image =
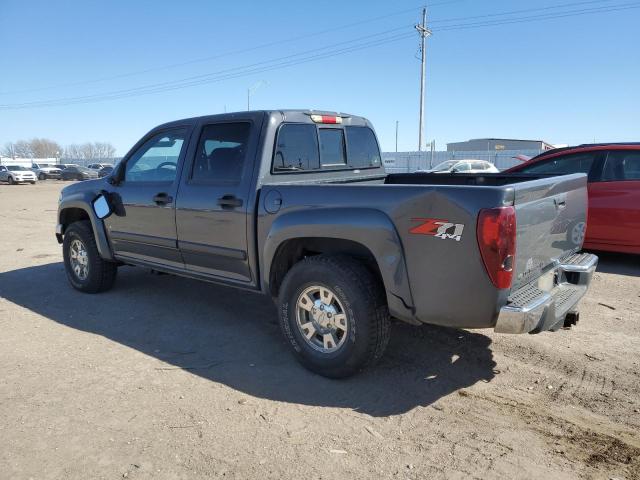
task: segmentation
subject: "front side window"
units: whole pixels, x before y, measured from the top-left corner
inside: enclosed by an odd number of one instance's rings
[[[594,153],[578,153],[555,158],[545,161],[537,162],[530,166],[523,167],[519,172],[524,173],[532,173],[562,175],[576,173],[589,173],[595,157]]]
[[[640,151],[631,151],[614,151],[609,153],[603,168],[602,181],[609,181],[640,180]]]
[[[349,160],[349,165],[353,167],[360,168],[379,166],[381,161],[381,156],[375,136],[372,130],[367,127],[356,127],[346,126],[347,149]]]
[[[344,134],[342,129],[331,129],[323,128],[319,130],[320,144],[320,151],[321,165],[324,167],[333,167],[346,165]]]
[[[454,172],[461,172],[468,171],[472,168],[469,162],[458,162],[453,169]]]
[[[246,122],[239,122],[235,123],[223,123],[204,126],[198,145],[191,180],[209,182],[239,182],[241,178],[248,146],[251,124]]]
[[[125,166],[124,178],[126,182],[172,182],[176,179],[178,160],[186,138],[187,129],[181,128],[156,134],[141,146],[128,160]]]
[[[277,140],[276,150],[274,155],[273,168],[274,172],[315,170],[319,169],[320,165],[317,133],[315,125],[297,124],[285,124],[280,127]]]

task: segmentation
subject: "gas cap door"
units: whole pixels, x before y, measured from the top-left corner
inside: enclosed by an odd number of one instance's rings
[[[267,213],[273,214],[277,213],[280,209],[282,204],[282,197],[279,191],[275,190],[271,190],[267,192],[264,198],[263,203],[264,208]]]

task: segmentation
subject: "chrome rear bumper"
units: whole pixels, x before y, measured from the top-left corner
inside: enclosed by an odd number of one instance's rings
[[[535,333],[548,330],[556,330],[563,325],[565,316],[573,309],[586,292],[597,266],[598,257],[592,254],[584,253],[572,255],[558,264],[554,271],[555,280],[551,289],[547,291],[540,289],[537,282],[526,285],[510,295],[507,305],[501,308],[494,330],[499,333]]]

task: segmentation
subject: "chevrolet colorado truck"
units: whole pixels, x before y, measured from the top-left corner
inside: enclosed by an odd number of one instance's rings
[[[586,291],[597,263],[597,256],[580,252],[582,239],[574,240],[560,226],[586,220],[586,174],[549,176],[514,174],[385,174],[374,129],[366,119],[349,114],[296,110],[233,113],[180,120],[155,127],[136,144],[108,177],[67,186],[60,195],[56,235],[63,248],[64,263],[70,285],[83,292],[96,293],[112,288],[119,266],[130,265],[260,292],[278,303],[280,325],[293,353],[309,370],[330,377],[346,377],[379,359],[387,345],[392,318],[418,325],[425,323],[460,328],[490,328],[503,333],[536,333],[574,324],[579,317],[575,306]]]

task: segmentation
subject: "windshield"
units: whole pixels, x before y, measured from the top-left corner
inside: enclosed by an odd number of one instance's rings
[[[439,164],[435,167],[433,169],[434,172],[450,170],[454,165],[458,163],[458,160],[453,160],[449,161],[446,161]]]
[[[7,166],[8,170],[13,171],[27,171],[28,169],[24,167],[20,166],[16,166],[10,165],[12,166]]]

